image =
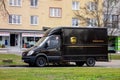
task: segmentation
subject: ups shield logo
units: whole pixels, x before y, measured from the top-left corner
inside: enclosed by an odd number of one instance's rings
[[[70,37],[70,40],[71,44],[76,44],[77,42],[77,38],[75,37]]]

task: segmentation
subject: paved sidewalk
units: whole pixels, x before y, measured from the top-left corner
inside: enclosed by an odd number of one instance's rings
[[[22,52],[26,49],[22,48],[15,47],[11,47],[9,48],[0,48],[0,54],[11,54],[22,55]]]

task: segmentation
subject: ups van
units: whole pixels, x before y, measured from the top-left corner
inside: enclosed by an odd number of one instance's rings
[[[87,28],[69,27],[57,27],[59,28],[54,28],[50,29],[45,32],[44,37],[41,38],[34,46],[27,50],[22,53],[22,60],[30,65],[35,65],[39,67],[43,67],[49,64],[50,63],[54,63],[71,62],[75,62],[77,66],[82,66],[85,64],[90,67],[95,66],[96,61],[108,61],[108,44],[107,29],[105,28]]]

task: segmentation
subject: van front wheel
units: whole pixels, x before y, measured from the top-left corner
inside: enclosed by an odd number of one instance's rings
[[[93,58],[87,58],[86,63],[86,64],[88,67],[92,67],[95,66],[95,59]]]
[[[46,58],[42,57],[38,57],[36,60],[36,66],[41,67],[42,67],[46,66],[47,60],[46,62]]]

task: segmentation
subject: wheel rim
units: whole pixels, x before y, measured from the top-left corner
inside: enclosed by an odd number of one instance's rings
[[[46,59],[42,57],[39,57],[37,60],[37,64],[36,62],[37,66],[42,67],[46,65]]]
[[[43,59],[39,59],[41,60],[38,60],[38,63],[41,65],[45,64],[44,63]]]
[[[94,64],[94,61],[91,59],[89,62],[89,64]]]
[[[87,66],[91,67],[95,65],[95,59],[93,58],[88,58],[86,63],[87,65]]]

